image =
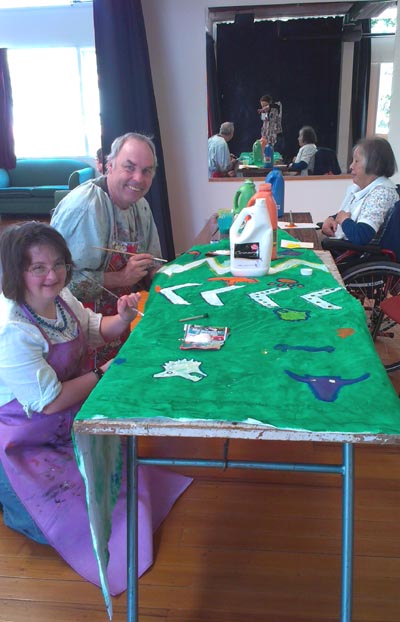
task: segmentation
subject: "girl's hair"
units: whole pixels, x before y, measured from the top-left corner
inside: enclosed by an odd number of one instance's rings
[[[48,224],[35,221],[29,221],[21,224],[13,225],[4,230],[0,237],[0,260],[2,268],[2,288],[4,296],[20,304],[24,303],[25,295],[25,285],[23,274],[29,266],[30,261],[29,250],[34,246],[43,246],[52,247],[64,260],[66,264],[73,265],[72,256],[62,235]],[[72,268],[66,274],[65,286],[72,280]]]

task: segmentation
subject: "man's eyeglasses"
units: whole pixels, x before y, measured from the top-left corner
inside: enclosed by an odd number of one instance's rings
[[[35,277],[44,277],[48,275],[51,270],[52,270],[56,273],[64,271],[69,272],[71,268],[71,264],[67,264],[62,261],[58,261],[54,265],[50,267],[45,265],[40,264],[32,266],[25,270]]]

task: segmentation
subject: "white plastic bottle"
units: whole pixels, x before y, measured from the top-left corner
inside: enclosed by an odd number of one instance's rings
[[[254,277],[266,275],[270,267],[273,243],[273,230],[265,200],[264,198],[257,198],[253,206],[242,209],[230,228],[230,259],[231,273],[235,276]]]

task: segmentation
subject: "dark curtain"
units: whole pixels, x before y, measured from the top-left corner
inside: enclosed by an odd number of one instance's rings
[[[13,108],[11,84],[8,66],[6,49],[0,49],[0,168],[11,169],[16,167],[16,158],[14,149],[13,120],[12,112]]]
[[[127,132],[134,131],[152,136],[156,146],[158,162],[158,169],[147,197],[159,232],[163,255],[167,260],[175,257],[162,147],[155,99],[152,82],[150,65],[141,0],[94,0],[93,5],[95,40],[99,84],[102,136],[102,147],[105,153],[109,153],[112,141],[117,137]]]
[[[217,70],[214,45],[214,41],[212,37],[209,33],[206,33],[206,53],[207,75],[207,100],[208,122],[208,137],[218,133],[222,120],[221,122],[219,107],[217,77]]]
[[[304,125],[311,125],[317,133],[319,146],[336,149],[336,142],[341,53],[342,18],[311,19],[274,22],[265,21],[248,24],[219,24],[217,30],[217,71],[222,121],[234,121],[236,134],[230,143],[230,151],[238,155],[244,151],[251,151],[254,141],[260,137],[262,122],[258,113],[260,96],[270,94],[275,100],[282,102],[283,118],[284,157],[291,160],[299,148],[297,140],[299,129]]]
[[[371,39],[366,37],[354,44],[353,74],[352,97],[351,115],[352,127],[352,142],[353,146],[360,138],[366,137],[368,108],[368,99],[370,79],[371,55]],[[370,33],[370,20],[362,20],[361,24],[363,33]]]

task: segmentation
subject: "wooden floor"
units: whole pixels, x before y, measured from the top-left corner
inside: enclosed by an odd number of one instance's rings
[[[155,536],[155,564],[140,580],[140,622],[338,622],[340,611],[340,575],[341,483],[338,476],[316,475],[297,473],[231,471],[187,471],[196,475],[194,482],[179,500]],[[365,446],[356,446],[354,575],[353,622],[400,622],[400,450],[395,447]],[[107,618],[100,590],[79,577],[50,547],[39,545],[6,528],[0,519],[0,622],[106,622]],[[288,461],[335,463],[341,459],[339,446],[316,443],[267,443],[253,441],[248,443],[232,442],[230,457]],[[176,455],[200,452],[202,442],[210,456],[221,457],[221,441],[196,441],[175,444]],[[124,622],[126,613],[126,594],[113,599],[114,622]],[[400,392],[400,371],[391,376],[396,389]]]
[[[202,471],[179,500],[155,536],[155,564],[140,580],[140,622],[335,622],[339,621],[341,496],[339,476],[318,474],[232,471]],[[400,618],[400,458],[397,447],[356,446],[354,593],[354,622],[398,622]],[[0,622],[106,622],[107,618],[100,590],[82,579],[64,563],[50,547],[36,544],[1,525],[0,530]],[[331,444],[236,442],[231,447],[231,457],[291,461],[335,462],[340,460],[340,447]],[[126,603],[124,594],[114,600],[114,622],[125,621]],[[199,441],[185,441],[175,447],[177,455],[199,449]],[[207,441],[208,454],[218,456],[223,447],[220,441]]]

